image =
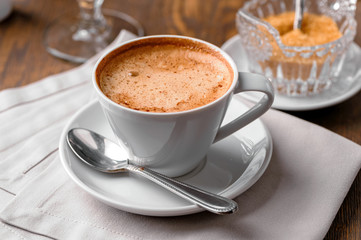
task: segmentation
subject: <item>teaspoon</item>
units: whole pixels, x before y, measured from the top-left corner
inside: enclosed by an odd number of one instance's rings
[[[183,198],[211,212],[219,214],[228,214],[236,212],[238,207],[236,202],[227,198],[211,193],[155,172],[149,169],[131,164],[128,159],[123,159],[124,151],[116,144],[103,136],[89,130],[80,128],[74,128],[69,131],[67,137],[67,141],[70,147],[77,157],[90,166],[99,171],[109,173],[114,173],[128,171],[138,174],[148,179]]]
[[[299,29],[301,30],[302,23],[304,12],[304,10],[305,0],[295,0],[295,16],[293,25],[293,29]]]

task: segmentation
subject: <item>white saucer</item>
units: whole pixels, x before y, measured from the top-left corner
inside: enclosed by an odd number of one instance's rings
[[[184,215],[204,211],[195,205],[158,186],[146,179],[126,173],[108,174],[95,171],[80,161],[71,151],[66,142],[66,135],[69,129],[76,127],[88,128],[114,140],[112,132],[105,118],[98,102],[92,102],[75,114],[64,129],[61,137],[59,150],[61,161],[66,171],[72,180],[91,195],[106,204],[125,211],[142,215],[157,216],[171,216]],[[261,177],[268,165],[272,154],[272,139],[267,129],[259,119],[229,137],[213,145],[210,149],[202,164],[190,173],[178,179],[208,191],[219,194],[229,198],[234,198],[248,189]],[[246,111],[247,107],[241,103],[240,98],[234,97],[225,118],[225,123],[242,113]]]
[[[331,88],[317,95],[305,97],[289,97],[282,95],[276,93],[275,100],[272,106],[274,108],[284,110],[298,111],[319,109],[334,105],[346,100],[358,93],[361,88],[361,50],[359,46],[354,43],[352,43],[348,50],[346,57],[346,61],[338,79],[332,84]],[[247,57],[240,40],[240,36],[236,35],[228,40],[222,45],[222,49],[228,53],[234,60],[237,66],[239,71],[248,71],[248,66]],[[242,96],[251,101],[257,101],[261,96],[256,93],[250,92],[248,93],[242,93]]]

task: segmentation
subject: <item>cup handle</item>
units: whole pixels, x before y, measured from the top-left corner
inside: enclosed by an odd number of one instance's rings
[[[265,94],[262,99],[246,112],[231,122],[223,126],[219,129],[217,134],[213,143],[217,142],[230,135],[248,124],[254,120],[258,118],[268,110],[271,106],[274,100],[274,90],[272,84],[269,79],[262,75],[253,73],[239,72],[238,75],[238,84],[235,89],[234,94],[246,91],[257,91],[261,92]]]

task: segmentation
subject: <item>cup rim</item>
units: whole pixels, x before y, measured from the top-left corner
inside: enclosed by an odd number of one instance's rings
[[[100,98],[110,105],[121,110],[129,112],[136,114],[147,116],[175,116],[188,114],[196,112],[201,111],[214,105],[228,97],[231,93],[232,94],[238,82],[238,70],[236,65],[234,61],[227,53],[217,46],[213,44],[203,40],[191,37],[179,35],[150,35],[148,36],[140,37],[123,42],[113,47],[105,52],[101,56],[97,61],[93,69],[92,76],[92,84],[96,91],[98,98]],[[195,108],[183,111],[173,112],[148,112],[137,110],[123,106],[119,104],[114,102],[105,95],[101,90],[97,82],[96,77],[96,72],[98,67],[102,60],[112,52],[125,45],[145,39],[149,39],[152,38],[177,38],[186,39],[201,43],[220,53],[224,58],[230,65],[233,71],[233,76],[232,83],[228,90],[220,97],[213,101],[205,105]]]

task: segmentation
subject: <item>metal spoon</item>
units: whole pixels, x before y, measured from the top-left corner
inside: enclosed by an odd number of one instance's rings
[[[296,0],[295,3],[295,16],[293,25],[293,29],[299,29],[301,30],[302,23],[304,12],[305,0]]]
[[[96,133],[86,129],[77,128],[69,130],[67,137],[67,142],[74,153],[84,162],[97,170],[109,173],[113,173],[125,171],[129,171],[140,175],[167,189],[185,199],[211,212],[219,214],[228,214],[236,212],[238,207],[236,202],[227,198],[202,190],[160,174],[144,167],[140,167],[129,163],[127,159],[124,160],[122,156],[124,151],[115,143]]]

